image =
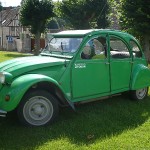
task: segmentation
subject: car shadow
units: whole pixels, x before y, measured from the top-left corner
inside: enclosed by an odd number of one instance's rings
[[[36,147],[41,146],[47,142],[56,141],[62,138],[67,138],[72,143],[77,145],[90,144],[94,142],[98,139],[102,139],[101,140],[120,134],[126,130],[134,129],[146,122],[150,116],[150,102],[149,97],[143,101],[139,102],[131,101],[127,98],[123,98],[120,96],[115,97],[90,103],[76,106],[76,112],[74,112],[68,107],[60,109],[60,114],[58,120],[54,124],[43,127],[27,127],[20,125],[16,116],[11,114],[6,118],[0,118],[0,148],[5,149],[21,149],[25,148],[29,149],[33,149]]]

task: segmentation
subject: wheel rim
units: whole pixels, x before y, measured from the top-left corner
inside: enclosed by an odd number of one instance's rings
[[[142,99],[146,96],[147,90],[147,88],[143,88],[143,89],[136,90],[136,94],[137,98],[141,100]]]
[[[51,102],[46,98],[41,96],[37,96],[30,98],[28,102],[24,105],[23,112],[24,117],[29,124],[37,126],[43,125],[45,124],[52,118],[53,114],[53,106]]]

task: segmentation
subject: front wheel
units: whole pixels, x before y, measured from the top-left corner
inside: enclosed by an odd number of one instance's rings
[[[35,90],[37,91],[33,91],[26,94],[22,100],[18,108],[18,115],[19,119],[24,125],[33,126],[42,126],[53,122],[58,114],[58,109],[59,109],[57,101],[54,97],[47,92],[42,90]]]
[[[135,100],[142,100],[146,97],[148,92],[148,88],[146,88],[148,87],[136,90],[131,91],[131,98]]]

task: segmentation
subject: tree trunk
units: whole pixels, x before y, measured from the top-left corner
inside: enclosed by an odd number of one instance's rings
[[[148,61],[149,63],[150,61],[150,36],[146,35],[144,35],[144,51],[146,58]]]
[[[40,39],[41,33],[39,32],[38,31],[35,35],[35,48],[34,55],[39,55],[40,45]]]

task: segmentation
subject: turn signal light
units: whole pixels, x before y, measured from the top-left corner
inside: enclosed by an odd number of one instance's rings
[[[8,95],[5,96],[5,101],[9,101],[10,100],[10,96]]]

